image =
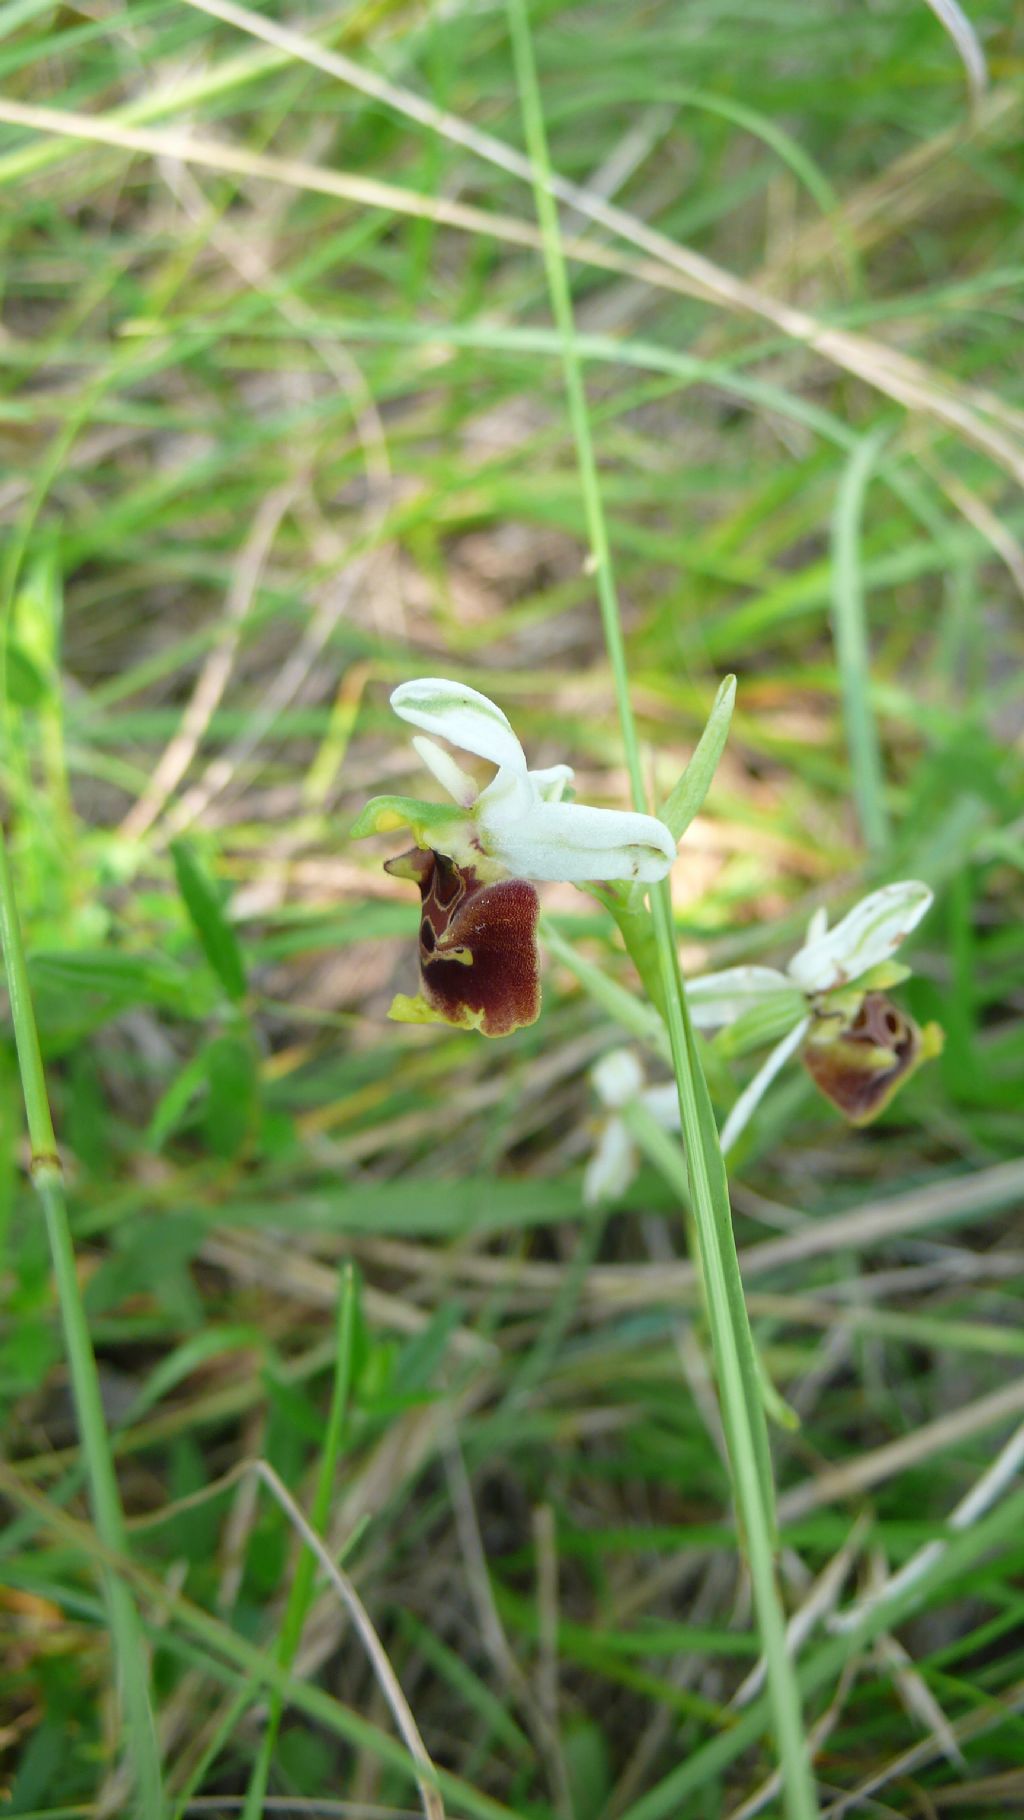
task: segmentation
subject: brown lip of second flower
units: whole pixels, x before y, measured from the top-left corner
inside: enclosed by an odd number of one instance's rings
[[[932,1034],[937,1028],[929,1025],[925,1032],[881,991],[866,991],[857,1009],[842,1021],[836,1012],[817,1011],[802,1051],[803,1063],[816,1085],[853,1125],[865,1125],[885,1109],[899,1088],[929,1054],[935,1053]]]

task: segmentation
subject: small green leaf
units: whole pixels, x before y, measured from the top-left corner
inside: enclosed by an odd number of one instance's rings
[[[229,1160],[238,1154],[256,1126],[259,1109],[259,1082],[253,1045],[244,1031],[227,1032],[215,1038],[204,1051],[208,1084],[208,1093],[203,1122],[207,1143],[214,1154]]]
[[[49,689],[48,680],[36,662],[12,639],[8,639],[6,654],[6,690],[9,701],[19,708],[34,708],[45,698]]]
[[[69,998],[92,993],[123,1007],[133,1003],[146,1003],[181,1010],[187,1001],[188,976],[181,968],[160,955],[111,949],[37,951],[30,956],[29,967],[33,987]]]
[[[660,818],[678,841],[703,805],[725,746],[731,722],[736,692],[736,677],[730,674],[720,684],[709,718],[698,743],[678,782],[658,812]]]
[[[216,888],[192,847],[184,839],[171,842],[171,852],[179,889],[194,928],[209,963],[229,998],[237,1003],[245,996],[246,980],[241,950],[235,931],[227,919]]]
[[[206,1085],[207,1077],[205,1050],[201,1050],[188,1060],[172,1081],[161,1097],[153,1113],[146,1135],[146,1146],[155,1151],[161,1150],[168,1139],[181,1124],[193,1102]]]

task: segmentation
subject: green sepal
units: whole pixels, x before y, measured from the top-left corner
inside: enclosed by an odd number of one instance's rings
[[[895,960],[885,960],[859,977],[855,983],[859,991],[875,990],[884,991],[901,984],[911,976],[911,968]]]
[[[366,805],[350,830],[350,838],[358,840],[379,833],[391,833],[408,826],[418,845],[426,849],[438,847],[436,836],[442,837],[457,824],[470,819],[467,811],[455,805],[438,804],[396,795],[382,795],[373,798]]]
[[[712,1040],[712,1050],[724,1058],[737,1057],[780,1040],[807,1014],[807,1005],[803,994],[796,988],[781,987],[778,991],[742,1013],[733,1023],[720,1030]]]

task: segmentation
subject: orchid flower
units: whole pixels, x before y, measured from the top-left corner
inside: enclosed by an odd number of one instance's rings
[[[773,1079],[796,1051],[817,1086],[853,1125],[867,1124],[887,1106],[898,1089],[921,1064],[941,1051],[942,1033],[936,1024],[921,1029],[886,996],[887,989],[907,978],[910,970],[892,958],[932,905],[932,893],[924,883],[911,880],[884,886],[862,899],[830,932],[824,910],[814,912],[804,943],[783,972],[760,966],[739,967],[692,980],[686,989],[693,1023],[702,1029],[731,1026],[727,1045],[734,1054],[760,1040],[780,1039],[736,1103],[720,1135],[723,1152],[735,1143]]]
[[[595,1147],[584,1172],[583,1200],[590,1208],[620,1198],[632,1181],[638,1169],[637,1145],[622,1113],[632,1102],[640,1102],[663,1129],[679,1131],[680,1121],[677,1084],[674,1080],[647,1087],[641,1065],[632,1051],[620,1048],[606,1053],[593,1067],[590,1078],[598,1097],[610,1114],[601,1126]]]
[[[533,881],[655,881],[665,876],[674,861],[677,843],[664,823],[650,815],[580,805],[563,799],[574,778],[568,764],[530,771],[520,742],[503,711],[481,693],[451,680],[428,678],[401,684],[390,697],[395,713],[421,730],[411,741],[421,760],[453,801],[442,805],[394,795],[373,798],[352,830],[354,837],[409,827],[417,847],[387,863],[387,870],[418,883],[423,910],[420,928],[421,993],[415,998],[397,996],[388,1015],[401,1021],[449,1023],[497,1037],[536,1020],[541,1007],[536,932],[539,904]],[[496,767],[482,789],[435,739],[422,734],[439,736],[457,749]]]

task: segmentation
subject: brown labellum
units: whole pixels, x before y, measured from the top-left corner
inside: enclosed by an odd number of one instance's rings
[[[853,1125],[867,1124],[886,1107],[899,1087],[934,1050],[930,1026],[924,1037],[917,1024],[881,992],[865,993],[857,1010],[844,1021],[840,1015],[823,1010],[815,1018],[801,1058],[815,1083]]]
[[[540,984],[536,932],[540,904],[534,886],[516,878],[481,885],[475,871],[433,851],[413,849],[386,863],[386,870],[418,884],[422,905],[419,947],[422,1001],[434,1016],[459,1027],[476,1028],[493,1038],[535,1022],[540,1012]]]

